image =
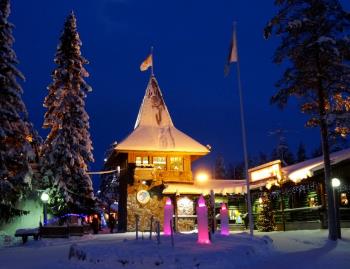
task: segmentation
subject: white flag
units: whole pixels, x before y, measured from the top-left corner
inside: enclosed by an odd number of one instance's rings
[[[230,71],[230,64],[238,61],[237,46],[236,32],[236,28],[234,27],[233,31],[232,40],[229,48],[229,52],[227,62],[225,65],[224,73],[227,77]]]

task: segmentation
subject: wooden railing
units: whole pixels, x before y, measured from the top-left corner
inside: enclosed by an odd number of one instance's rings
[[[305,222],[312,221],[321,221],[323,217],[325,221],[326,220],[327,220],[326,214],[327,214],[326,210],[323,209],[322,206],[317,206],[313,207],[305,207],[299,208],[285,209],[284,212],[285,221],[288,222],[307,221]],[[341,207],[340,210],[340,217],[341,221],[350,221],[350,208]],[[282,223],[282,211],[280,210],[276,210],[275,212],[274,210],[275,221],[278,223]]]
[[[142,180],[148,180],[153,179],[151,180],[158,181],[168,183],[172,182],[183,183],[191,183],[193,182],[192,173],[191,171],[173,171],[161,170],[153,168],[141,168],[137,167],[135,170],[135,174],[134,175],[135,179]]]

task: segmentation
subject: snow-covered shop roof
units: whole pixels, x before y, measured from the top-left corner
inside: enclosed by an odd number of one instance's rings
[[[323,156],[319,157],[302,162],[289,166],[282,168],[282,171],[286,179],[289,179],[297,183],[306,178],[312,176],[314,172],[324,168]],[[347,159],[350,159],[350,149],[347,149],[336,152],[330,154],[331,164],[336,164]]]
[[[246,189],[245,180],[227,180],[211,179],[205,182],[199,182],[195,181],[194,184],[176,184],[178,183],[171,184],[167,184],[167,187],[163,190],[163,194],[196,194],[201,195],[199,194],[207,195],[209,194],[212,189],[216,194],[220,194],[220,193],[224,195],[229,194],[238,194],[245,193]]]
[[[139,151],[155,151],[182,152],[195,153],[199,155],[204,155],[210,152],[208,148],[204,146],[179,130],[174,125],[164,100],[156,78],[152,75],[149,81],[137,118],[133,132],[114,148],[117,150],[122,151],[130,151],[134,150]]]

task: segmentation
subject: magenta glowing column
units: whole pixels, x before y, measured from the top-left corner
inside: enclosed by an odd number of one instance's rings
[[[225,203],[222,203],[221,206],[220,213],[221,231],[221,235],[229,235],[229,224],[228,211]]]
[[[197,217],[198,235],[198,243],[205,244],[209,244],[210,242],[209,238],[208,225],[208,210],[205,203],[203,196],[200,196],[199,200],[198,201],[198,205],[196,208]]]
[[[166,202],[164,208],[164,226],[163,224],[164,235],[171,235],[171,229],[172,231],[170,224],[171,221],[173,216],[173,206],[170,198],[168,197],[166,200]]]

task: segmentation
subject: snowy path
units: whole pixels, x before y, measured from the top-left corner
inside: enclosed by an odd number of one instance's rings
[[[326,241],[327,231],[301,231],[264,233],[258,233],[256,238],[252,240],[246,233],[232,234],[229,238],[216,236],[211,245],[196,245],[196,234],[182,235],[177,235],[175,239],[175,248],[171,247],[170,239],[162,237],[162,243],[158,246],[156,241],[144,240],[135,241],[133,233],[123,234],[88,235],[81,238],[59,239],[45,239],[37,242],[30,240],[27,245],[18,244],[17,246],[0,248],[0,269],[22,269],[27,268],[44,269],[48,268],[52,269],[65,268],[69,269],[114,268],[179,268],[257,268],[261,269],[268,268],[295,268],[299,269],[308,268],[350,268],[350,229],[343,229],[343,239],[337,243]],[[75,258],[69,261],[68,256],[69,248],[74,242],[78,248],[86,253],[87,259],[82,261]]]

